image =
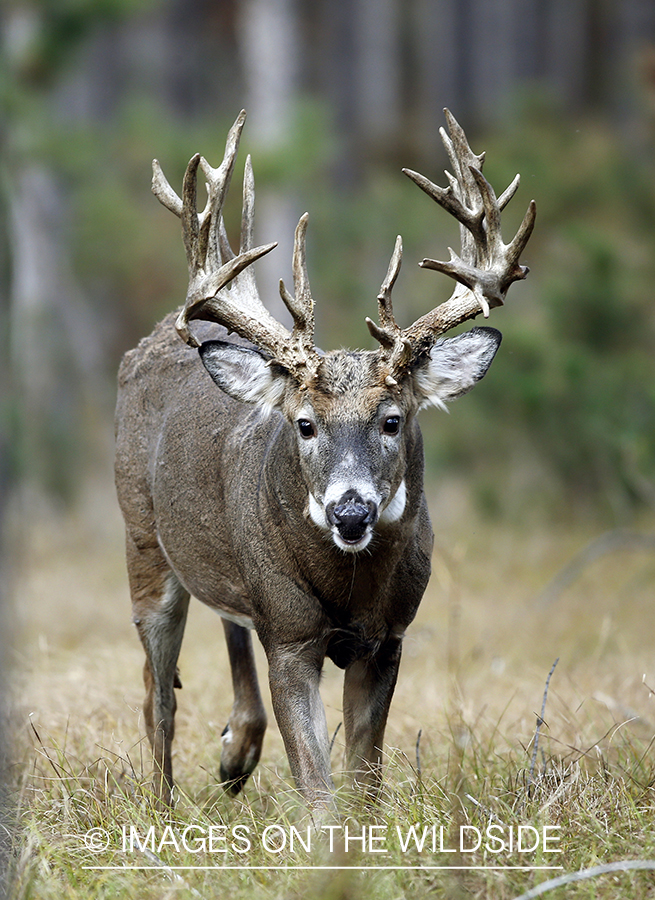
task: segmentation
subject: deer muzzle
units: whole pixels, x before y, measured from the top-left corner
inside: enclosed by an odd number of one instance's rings
[[[377,520],[378,516],[378,505],[370,500],[364,500],[356,491],[352,490],[347,492],[336,502],[332,502],[327,505],[325,510],[327,519],[331,527],[336,530],[340,539],[344,544],[353,549],[359,549],[359,545],[369,541],[372,528]]]

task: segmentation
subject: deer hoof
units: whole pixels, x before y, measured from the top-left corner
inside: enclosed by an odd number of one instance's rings
[[[235,797],[243,788],[251,773],[247,772],[239,774],[231,773],[221,763],[220,772],[221,784],[225,791]]]

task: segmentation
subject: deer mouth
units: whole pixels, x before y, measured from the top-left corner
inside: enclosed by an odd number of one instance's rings
[[[339,535],[344,542],[348,544],[358,544],[363,538],[368,529],[367,525],[358,526],[340,527],[337,528]]]
[[[344,537],[338,529],[332,529],[332,535],[335,545],[340,549],[347,552],[358,552],[365,549],[372,539],[373,533],[372,528],[367,528],[358,536]]]

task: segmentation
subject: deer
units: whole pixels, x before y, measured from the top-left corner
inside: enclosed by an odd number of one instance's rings
[[[501,240],[500,213],[518,189],[519,175],[498,198],[482,173],[484,154],[475,156],[461,127],[448,110],[441,134],[452,168],[445,189],[409,168],[403,172],[459,223],[462,249],[444,262],[425,258],[419,265],[455,280],[453,295],[404,329],[396,323],[391,294],[401,266],[402,240],[398,236],[378,298],[378,322],[365,319],[377,349],[322,351],[314,345],[314,306],[306,264],[307,213],[297,223],[292,258],[293,295],[280,280],[280,295],[294,322],[290,330],[272,316],[259,298],[252,265],[277,244],[254,246],[254,181],[250,157],[245,161],[240,245],[233,252],[222,213],[246,117],[242,110],[229,132],[222,162],[216,169],[197,153],[189,162],[179,197],[154,159],[152,192],[180,220],[189,273],[187,300],[122,359],[118,381],[115,481],[126,530],[126,559],[134,622],[145,653],[143,715],[153,757],[155,802],[167,809],[174,801],[172,762],[177,690],[181,685],[177,664],[191,595],[217,612],[222,619],[231,671],[233,703],[221,740],[220,778],[227,792],[239,793],[260,759],[267,718],[257,678],[252,637],[254,629],[266,655],[271,702],[296,787],[309,811],[336,808],[329,735],[318,683],[327,658],[344,671],[343,714],[346,781],[374,796],[381,786],[384,733],[399,668],[403,638],[416,613],[430,577],[433,535],[424,489],[424,455],[417,413],[426,406],[441,408],[470,390],[486,374],[502,339],[497,329],[479,326],[446,339],[448,330],[502,305],[511,284],[529,273],[519,260],[534,227],[534,200],[510,243]],[[197,209],[198,170],[206,180],[207,204]]]

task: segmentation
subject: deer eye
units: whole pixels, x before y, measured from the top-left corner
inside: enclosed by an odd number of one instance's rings
[[[312,422],[306,419],[300,419],[297,423],[299,431],[301,435],[305,440],[316,436],[316,432],[315,427]]]
[[[397,435],[399,431],[400,424],[400,420],[398,416],[390,416],[385,419],[382,426],[382,432],[387,435]]]

